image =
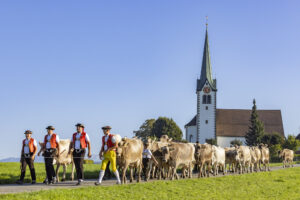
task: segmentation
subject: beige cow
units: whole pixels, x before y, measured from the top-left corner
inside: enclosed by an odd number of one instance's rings
[[[283,150],[279,152],[279,158],[282,158],[283,160],[283,168],[287,167],[291,167],[291,166],[293,167],[294,151],[289,149],[283,149]]]
[[[215,176],[218,175],[219,169],[220,168],[222,169],[223,173],[224,176],[226,174],[225,161],[225,150],[224,148],[213,145],[212,148],[213,152],[212,165],[214,170],[214,174]]]
[[[208,178],[212,167],[212,162],[213,154],[212,145],[208,144],[195,144],[195,155],[196,163],[199,167],[199,173],[198,178],[208,176]]]
[[[167,146],[162,147],[161,149],[162,155],[162,159],[163,163],[168,163],[169,167],[171,170],[171,178],[169,179],[173,180],[176,175],[177,180],[179,177],[176,171],[180,166],[183,172],[183,179],[185,175],[184,171],[187,169],[188,171],[188,177],[191,178],[192,174],[193,164],[195,160],[194,158],[195,150],[193,144],[187,143],[177,143],[173,142]]]
[[[62,181],[65,181],[66,177],[66,169],[69,164],[72,164],[71,180],[74,180],[74,174],[75,166],[73,161],[73,157],[72,153],[70,154],[68,154],[70,144],[70,140],[68,139],[61,139],[59,143],[59,151],[55,156],[52,163],[57,165],[56,170],[56,182],[59,182],[59,169],[62,164],[63,168],[63,174]],[[42,147],[44,146],[44,143],[39,142],[39,145]],[[43,148],[41,148],[39,154],[41,153]]]
[[[261,144],[260,143],[259,148],[261,151],[261,165],[262,163],[265,168],[264,171],[267,171],[267,168],[269,172],[270,171],[269,160],[270,160],[270,156],[269,149],[267,144]]]
[[[261,152],[258,146],[253,146],[255,147],[250,147],[251,161],[250,168],[251,172],[256,171],[257,173],[260,168],[261,156]]]
[[[124,138],[118,145],[117,152],[118,164],[122,171],[122,183],[126,183],[127,182],[126,177],[126,172],[129,166],[130,170],[130,181],[134,180],[133,179],[133,168],[136,168],[138,171],[138,175],[137,182],[140,182],[141,178],[142,163],[143,143],[141,140],[136,138],[130,139]]]
[[[251,155],[249,146],[236,146],[237,152],[236,158],[238,165],[240,174],[245,172],[246,170],[248,174],[249,173],[249,169],[251,162]]]

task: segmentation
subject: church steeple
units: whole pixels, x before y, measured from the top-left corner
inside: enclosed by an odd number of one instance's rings
[[[210,58],[209,46],[208,37],[207,22],[206,24],[206,33],[204,46],[202,64],[201,71],[201,75],[199,80],[197,80],[197,91],[201,90],[206,82],[206,80],[213,90],[216,90],[216,80],[213,80],[212,76],[212,72]]]

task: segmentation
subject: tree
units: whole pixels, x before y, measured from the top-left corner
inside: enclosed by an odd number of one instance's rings
[[[284,147],[282,148],[286,148],[294,151],[297,151],[297,147],[299,147],[300,145],[300,141],[295,138],[297,137],[290,135],[288,135],[288,138],[287,138],[282,146]]]
[[[245,137],[246,141],[246,144],[249,146],[255,146],[261,143],[261,139],[264,134],[264,125],[258,118],[258,117],[255,98],[253,101],[252,114],[251,112],[250,124],[248,132],[247,132]]]
[[[236,146],[240,146],[244,143],[240,140],[236,139],[233,140],[229,143],[233,146],[238,145]]]
[[[152,133],[153,125],[155,121],[155,119],[148,119],[140,126],[139,130],[134,132],[136,137],[137,137],[143,140],[144,142],[148,137],[152,136]]]
[[[167,135],[175,141],[181,141],[182,139],[182,132],[181,130],[176,123],[172,119],[165,117],[160,117],[154,122],[152,132],[152,136],[157,136],[155,137],[159,138],[163,135]]]
[[[261,143],[268,144],[268,146],[277,145],[282,145],[284,142],[285,138],[280,135],[279,133],[275,132],[271,134],[264,134],[261,139]]]

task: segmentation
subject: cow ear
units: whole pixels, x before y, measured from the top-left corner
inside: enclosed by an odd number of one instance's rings
[[[169,137],[168,142],[171,142],[173,139],[174,138],[170,138]]]

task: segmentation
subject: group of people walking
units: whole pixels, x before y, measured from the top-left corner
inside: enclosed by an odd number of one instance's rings
[[[72,134],[71,142],[69,150],[69,155],[73,150],[73,158],[76,170],[77,178],[78,182],[77,185],[81,184],[83,180],[83,165],[84,157],[86,153],[86,149],[88,149],[88,157],[91,158],[91,146],[90,139],[88,135],[84,130],[84,124],[79,123],[74,126],[76,126],[76,132]],[[117,144],[114,135],[110,134],[111,127],[109,126],[102,127],[104,135],[102,138],[102,146],[99,155],[100,159],[103,159],[102,162],[99,175],[99,178],[95,185],[100,185],[104,176],[106,168],[108,163],[110,163],[112,170],[115,175],[117,179],[117,184],[121,184],[118,171],[116,167],[116,152]],[[42,146],[42,150],[39,152],[43,152],[44,159],[47,178],[44,183],[47,184],[52,184],[56,182],[56,174],[54,169],[53,162],[55,156],[59,156],[58,152],[60,147],[59,143],[60,141],[59,136],[54,132],[55,128],[51,126],[46,127],[47,133],[44,138],[44,142]],[[36,175],[34,165],[34,161],[37,151],[37,144],[36,140],[32,138],[32,131],[26,129],[25,134],[25,138],[22,143],[21,160],[21,173],[20,178],[17,182],[17,184],[23,184],[24,179],[27,165],[29,166],[31,174],[32,184],[36,184]],[[37,155],[40,156],[40,153]]]

